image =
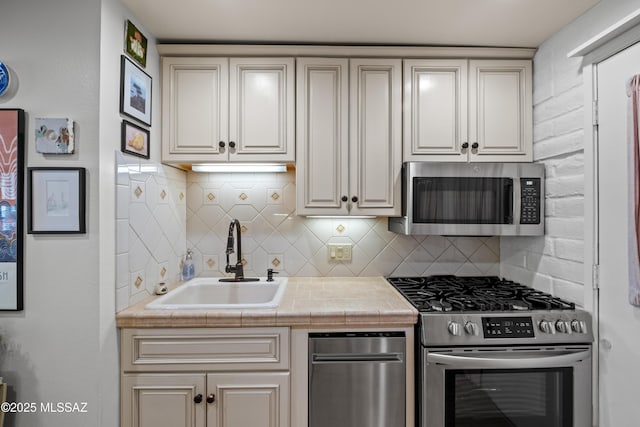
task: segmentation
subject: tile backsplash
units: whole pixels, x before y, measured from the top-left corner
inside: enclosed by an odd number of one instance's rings
[[[471,274],[499,274],[499,237],[485,237],[402,236],[387,231],[387,218],[310,218],[295,216],[295,171],[284,173],[260,174],[213,174],[189,173],[187,179],[187,246],[194,249],[197,272],[206,275],[218,276],[224,274],[225,254],[229,223],[235,217],[242,223],[242,255],[246,262],[246,274],[264,276],[269,267],[288,276],[357,276],[380,275]],[[352,243],[352,260],[344,262],[329,260],[328,243]],[[235,263],[235,253],[230,260]]]
[[[186,177],[183,171],[147,160],[137,158],[116,152],[116,177],[117,181],[116,220],[116,310],[121,310],[132,304],[153,294],[155,285],[163,281],[174,282],[180,279],[180,264],[186,251]]]
[[[464,275],[499,275],[499,237],[483,237],[403,236],[387,231],[387,218],[308,218],[295,216],[295,172],[250,174],[184,172],[161,164],[133,159],[118,153],[117,243],[118,259],[117,306],[119,310],[153,293],[153,286],[162,280],[170,282],[180,280],[180,267],[187,248],[193,248],[196,276],[223,276],[226,263],[225,252],[230,221],[236,217],[242,225],[242,255],[246,275],[265,276],[269,267],[285,276],[342,276],[455,274]],[[352,247],[352,261],[334,261],[329,258],[328,243],[350,243]],[[231,254],[231,262],[235,263],[235,254]]]

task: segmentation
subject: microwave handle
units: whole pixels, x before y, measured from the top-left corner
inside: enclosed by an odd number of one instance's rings
[[[507,216],[505,223],[508,224],[514,224],[514,220],[516,211],[516,207],[514,205],[514,185],[513,180],[510,179],[505,182],[505,191],[507,198],[507,205],[509,208],[508,212],[505,212]]]
[[[543,353],[536,357],[516,358],[474,357],[445,354],[431,353],[427,353],[427,362],[447,365],[452,368],[467,369],[515,369],[530,368],[534,369],[541,368],[548,368],[571,365],[591,357],[591,351],[580,351],[555,356]]]

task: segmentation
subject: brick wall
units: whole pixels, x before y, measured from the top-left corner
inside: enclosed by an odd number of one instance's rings
[[[584,167],[584,134],[592,129],[584,129],[585,112],[582,67],[582,58],[566,58],[567,53],[593,36],[638,8],[637,2],[629,0],[602,0],[599,4],[541,45],[534,58],[533,75],[533,91],[534,161],[544,163],[546,171],[545,217],[545,237],[502,237],[501,242],[501,276],[525,283],[582,305],[584,301],[584,271],[591,271],[584,264],[584,210],[585,178]]]

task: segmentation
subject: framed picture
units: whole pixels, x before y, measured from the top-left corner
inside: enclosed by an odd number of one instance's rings
[[[0,310],[9,310],[14,311],[23,310],[23,215],[23,178],[25,131],[25,112],[20,109],[0,109],[0,164]]]
[[[29,167],[28,172],[28,234],[40,234],[85,233],[85,180],[86,172],[85,168],[61,167]]]
[[[121,55],[121,81],[120,112],[128,116],[138,120],[147,125],[151,126],[152,78],[139,68],[124,55]]]
[[[72,154],[75,148],[74,135],[74,123],[72,119],[68,118],[35,118],[35,136],[36,150],[38,153],[51,154]]]
[[[123,119],[121,133],[121,151],[130,154],[148,159],[150,156],[149,139],[150,133],[148,130]]]
[[[146,67],[147,39],[131,21],[127,20],[125,24],[125,43],[126,45],[125,50],[132,58],[144,68]]]

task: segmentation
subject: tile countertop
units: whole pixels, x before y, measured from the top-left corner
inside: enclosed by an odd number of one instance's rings
[[[278,307],[271,309],[229,309],[207,310],[154,310],[144,309],[145,305],[157,297],[153,296],[121,311],[116,315],[117,326],[121,328],[182,327],[247,327],[252,326],[331,327],[410,326],[417,322],[417,310],[407,301],[382,277],[289,277],[286,290]]]

